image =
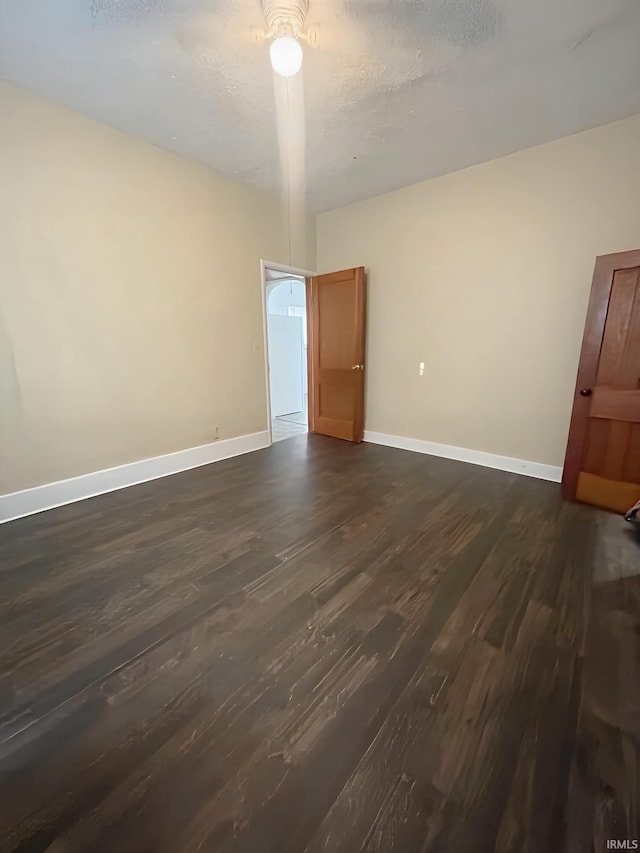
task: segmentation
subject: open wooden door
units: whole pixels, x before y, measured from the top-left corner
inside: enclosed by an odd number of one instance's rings
[[[366,278],[364,266],[330,274],[315,276],[307,280],[307,306],[309,362],[309,431],[355,442],[362,442],[364,427],[364,401]]]
[[[599,257],[596,264],[575,392],[573,410],[563,476],[563,492],[566,497],[623,513],[640,499],[640,250]]]

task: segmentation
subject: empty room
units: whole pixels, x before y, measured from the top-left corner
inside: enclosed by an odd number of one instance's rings
[[[0,851],[139,853],[587,853],[640,848],[640,4],[631,0],[0,0]]]

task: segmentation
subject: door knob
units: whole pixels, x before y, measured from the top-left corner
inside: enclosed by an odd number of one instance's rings
[[[352,366],[352,370],[357,371],[362,370],[364,369],[364,365],[357,364],[359,365],[354,365]]]
[[[580,395],[584,397],[588,397],[592,396],[592,389],[590,388],[585,388],[580,390]]]

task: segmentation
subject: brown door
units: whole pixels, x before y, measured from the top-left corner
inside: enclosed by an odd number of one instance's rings
[[[355,442],[362,442],[364,425],[365,318],[366,310],[366,279],[364,267],[312,277],[307,282],[307,304],[309,323],[309,431]]]
[[[640,498],[640,250],[599,257],[596,264],[581,355],[563,477],[564,496],[620,512],[627,510]]]

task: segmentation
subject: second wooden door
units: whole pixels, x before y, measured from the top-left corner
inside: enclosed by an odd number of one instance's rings
[[[565,496],[619,512],[629,509],[640,497],[640,250],[601,257],[597,260],[581,356],[563,478],[563,488]]]

